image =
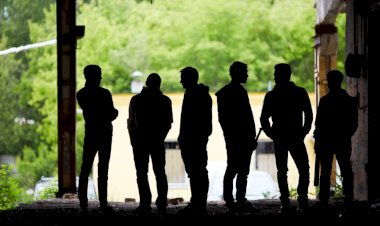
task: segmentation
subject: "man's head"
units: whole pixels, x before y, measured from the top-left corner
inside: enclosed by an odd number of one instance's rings
[[[161,80],[160,76],[156,73],[153,73],[149,74],[146,81],[146,85],[149,89],[153,89],[158,90],[160,89],[161,81]]]
[[[328,86],[330,90],[335,90],[340,88],[343,80],[343,74],[338,70],[332,70],[327,73],[327,78]]]
[[[229,72],[231,77],[233,81],[236,81],[240,83],[246,83],[248,76],[248,68],[247,64],[244,63],[239,61],[235,61],[230,65]]]
[[[101,70],[100,66],[96,65],[87,65],[84,69],[83,73],[85,77],[86,81],[95,82],[97,82],[101,80]]]
[[[292,73],[290,65],[285,63],[278,63],[280,64],[276,64],[274,68],[274,79],[276,83],[276,84],[280,85],[286,83],[290,81],[291,73]]]
[[[184,68],[180,71],[181,75],[181,79],[180,83],[181,83],[184,89],[186,89],[190,87],[194,87],[197,85],[199,76],[197,69],[193,68],[195,67],[189,67],[189,66]]]

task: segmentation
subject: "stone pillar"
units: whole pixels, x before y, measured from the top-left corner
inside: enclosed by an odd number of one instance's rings
[[[367,183],[367,170],[372,169],[371,178],[378,178],[379,166],[379,159],[374,156],[370,158],[370,154],[368,148],[369,125],[368,98],[368,84],[369,70],[372,70],[373,78],[379,76],[378,57],[378,52],[376,52],[374,47],[378,46],[379,35],[377,35],[379,12],[372,14],[366,10],[374,7],[369,7],[367,1],[351,0],[346,0],[346,55],[350,54],[359,54],[362,58],[362,62],[359,62],[361,68],[359,74],[347,78],[347,91],[352,96],[357,97],[358,113],[358,127],[352,139],[352,154],[351,158],[354,175],[354,199],[364,201],[368,200],[368,186],[370,182],[374,188],[373,193],[379,196],[378,179],[374,179]],[[369,14],[374,18],[373,23],[368,23]],[[369,32],[369,25],[372,30],[371,36],[368,36]],[[371,81],[374,86],[378,83]],[[370,50],[373,55],[369,57]],[[379,151],[375,149],[372,154]],[[373,61],[369,63],[368,59]],[[369,37],[373,37],[372,41]]]

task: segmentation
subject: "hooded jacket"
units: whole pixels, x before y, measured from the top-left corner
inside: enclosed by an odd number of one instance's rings
[[[297,86],[293,82],[289,82],[281,86],[276,85],[273,90],[268,92],[265,97],[260,119],[263,130],[271,139],[282,139],[289,140],[299,139],[303,140],[306,134],[310,131],[313,118],[313,114],[309,97],[305,89]],[[270,124],[269,117],[272,121],[272,125]]]
[[[142,91],[138,94],[132,97],[130,103],[129,108],[128,129],[131,134],[136,135],[140,134],[141,135],[153,137],[158,137],[164,140],[166,136],[171,127],[173,121],[172,108],[172,104],[170,98],[165,95],[159,90],[151,90],[144,87]]]
[[[85,126],[86,130],[98,130],[100,131],[108,128],[112,128],[112,122],[118,115],[118,110],[114,108],[112,97],[110,91],[104,88],[90,84],[86,84],[86,86],[78,91],[77,96],[78,103],[83,111],[83,116],[85,120]]]
[[[358,126],[358,113],[356,103],[354,98],[348,95],[348,93],[343,89],[339,89],[339,90],[332,92],[331,91],[320,99],[316,117],[314,135],[316,149],[323,149],[321,150],[330,149],[336,147],[342,147],[346,149],[351,149],[351,138],[354,134]]]
[[[196,88],[190,89],[186,89],[183,100],[181,116],[180,131],[178,139],[179,142],[189,142],[196,141],[200,139],[207,139],[211,135],[212,131],[212,101],[211,97],[209,93],[209,87],[203,84],[197,84]]]
[[[226,143],[228,144],[238,144],[250,147],[250,149],[254,149],[257,146],[255,138],[256,136],[256,129],[251,107],[249,101],[248,95],[246,90],[243,86],[239,84],[230,83],[226,85],[216,93],[218,105],[218,114],[219,122],[222,128]]]

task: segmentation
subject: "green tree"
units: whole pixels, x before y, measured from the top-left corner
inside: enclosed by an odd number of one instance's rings
[[[57,151],[58,144],[57,129],[57,90],[56,86],[57,82],[56,70],[57,66],[56,57],[56,46],[47,46],[42,49],[35,49],[25,53],[29,63],[28,69],[22,77],[22,83],[29,84],[30,90],[28,102],[33,108],[38,110],[38,114],[42,116],[42,120],[36,125],[35,132],[40,139],[38,144],[34,146],[24,148],[23,152],[16,160],[17,169],[19,173],[22,184],[26,187],[33,187],[36,181],[42,176],[57,176],[57,160],[58,156]],[[39,42],[51,39],[52,34],[54,34],[56,26],[55,11],[55,5],[52,5],[49,10],[45,10],[45,26],[42,26],[38,23],[29,22],[30,41],[34,42]]]
[[[35,146],[39,141],[39,137],[35,135],[36,124],[40,121],[41,117],[35,108],[28,104],[30,97],[31,84],[26,82],[21,82],[22,76],[28,68],[29,63],[24,51],[20,52],[0,56],[0,75],[1,79],[0,84],[1,95],[0,100],[0,110],[1,114],[0,129],[2,132],[0,136],[0,154],[19,154],[25,146]],[[19,0],[4,0],[0,2],[0,48],[1,50],[28,44],[31,42],[29,36],[28,21],[40,22],[43,17],[42,9],[56,1],[50,0],[25,1]]]
[[[17,167],[23,186],[28,187],[33,187],[37,180],[44,176],[57,176],[58,146],[58,133],[57,129],[58,125],[57,116],[57,60],[56,46],[46,46],[46,47],[28,52],[26,56],[28,57],[29,65],[28,71],[24,73],[30,76],[23,76],[22,82],[29,84],[32,89],[30,92],[31,97],[27,103],[34,107],[42,117],[41,123],[36,124],[35,132],[41,140],[36,146],[24,148],[23,153],[16,159]],[[56,14],[55,5],[51,5],[49,9],[45,10],[45,21],[43,26],[38,23],[29,23],[30,36],[33,42],[40,42],[44,40],[50,40],[55,33],[56,29]],[[78,132],[77,153],[76,164],[77,174],[79,174],[82,152],[83,123],[82,116],[78,115],[77,120]]]
[[[21,152],[24,146],[32,145],[39,140],[32,134],[35,129],[35,126],[33,118],[29,118],[28,107],[24,105],[24,99],[22,99],[22,91],[26,91],[19,82],[17,78],[13,77],[19,73],[19,67],[20,61],[15,58],[14,55],[8,55],[4,56],[0,56],[0,130],[1,131],[0,136],[0,154],[9,154],[16,155]],[[0,49],[5,46],[0,43]],[[5,42],[5,39],[1,40]]]
[[[36,0],[32,1],[16,0],[2,0],[0,3],[0,37],[9,37],[8,42],[6,47],[11,47],[25,45],[31,43],[27,22],[30,21],[37,22],[41,22],[44,18],[43,10],[51,4],[55,4],[55,0]],[[18,52],[16,57],[24,60],[22,66],[27,66],[27,61],[25,57],[25,52]]]
[[[178,81],[179,70],[184,66],[191,65],[199,69],[201,76],[201,81],[210,86],[211,90],[215,91],[228,81],[228,66],[235,60],[242,60],[249,64],[251,78],[247,85],[248,91],[265,91],[267,87],[267,81],[273,79],[273,65],[280,62],[289,62],[293,67],[295,81],[309,90],[313,91],[313,56],[312,41],[315,12],[313,8],[313,1],[292,1],[291,6],[288,1],[230,1],[226,0],[212,1],[195,0],[191,1],[176,0],[168,1],[140,2],[120,0],[110,1],[100,0],[89,4],[82,3],[78,17],[78,23],[86,25],[86,34],[84,39],[80,41],[80,49],[78,53],[78,65],[80,69],[88,62],[99,63],[103,64],[105,76],[104,81],[114,92],[129,92],[132,72],[136,70],[142,71],[146,74],[155,71],[163,76],[163,90],[168,92],[183,91]]]
[[[228,68],[234,59],[248,62],[250,78],[246,86],[249,91],[266,91],[268,81],[273,80],[273,66],[280,62],[289,62],[293,68],[293,80],[310,91],[314,90],[313,51],[313,42],[315,14],[312,0],[300,1],[289,1],[258,0],[236,1],[223,0],[213,1],[196,0],[146,1],[124,0],[107,0],[85,1],[78,1],[77,24],[86,26],[85,37],[77,42],[77,87],[84,86],[83,67],[88,64],[99,64],[103,70],[102,84],[114,93],[130,93],[131,75],[136,69],[145,73],[156,72],[162,75],[163,80],[162,87],[165,92],[183,91],[179,81],[179,69],[189,65],[197,67],[201,75],[200,80],[210,86],[211,91],[216,91],[229,81]],[[23,95],[22,100],[41,117],[35,124],[35,133],[38,138],[38,145],[29,145],[18,159],[20,172],[35,180],[43,176],[55,176],[57,165],[57,84],[56,45],[28,51],[25,55],[29,68],[23,72],[20,84],[29,92]],[[51,8],[45,8],[40,20],[27,22],[30,42],[40,42],[56,38],[56,13],[54,3]],[[81,160],[84,125],[82,115],[77,114],[77,173]],[[47,170],[37,167],[45,159]],[[24,183],[30,186],[32,180]]]

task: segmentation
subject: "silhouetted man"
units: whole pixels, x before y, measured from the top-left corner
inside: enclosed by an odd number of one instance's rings
[[[222,128],[226,145],[227,153],[227,166],[224,177],[223,184],[223,197],[228,211],[243,211],[252,209],[252,205],[247,201],[246,197],[247,179],[250,169],[251,157],[253,152],[257,146],[255,124],[247,92],[245,88],[240,83],[247,83],[248,73],[248,65],[239,61],[235,61],[230,65],[229,72],[231,78],[231,82],[225,86],[216,93],[217,98],[219,122]],[[233,194],[233,181],[236,175],[236,204]]]
[[[344,200],[347,207],[350,207],[353,199],[353,175],[351,163],[351,138],[354,134],[358,125],[358,114],[355,99],[349,95],[345,90],[340,87],[343,79],[343,74],[337,70],[333,70],[327,73],[327,78],[329,91],[327,95],[321,97],[317,111],[314,134],[315,142],[315,150],[321,164],[321,168],[319,196],[319,200],[323,206],[327,206],[330,196],[330,179],[333,157],[335,153],[341,171],[341,175],[343,179],[343,188]]]
[[[112,140],[113,129],[112,122],[118,115],[118,110],[114,108],[112,97],[110,91],[104,88],[100,87],[101,77],[101,68],[97,65],[87,65],[84,69],[84,75],[86,80],[85,87],[81,89],[77,92],[77,98],[79,106],[82,108],[85,122],[85,134],[83,148],[83,158],[79,180],[78,193],[81,210],[85,212],[88,205],[87,194],[88,178],[91,171],[96,153],[98,153],[98,193],[101,212],[110,210],[107,199],[108,174]]]
[[[276,84],[273,90],[268,92],[265,96],[260,119],[263,130],[273,141],[275,152],[277,171],[277,175],[280,192],[281,208],[281,213],[286,213],[290,210],[289,195],[289,190],[287,178],[288,166],[288,151],[289,151],[298,169],[299,177],[297,189],[298,197],[298,208],[302,213],[308,205],[308,189],[310,177],[309,170],[309,164],[307,151],[303,140],[310,130],[313,118],[313,114],[309,97],[305,89],[296,85],[290,81],[291,73],[291,68],[289,64],[281,63],[274,66],[274,79]],[[269,122],[271,117],[272,124]]]
[[[151,212],[151,202],[152,196],[148,180],[149,157],[151,157],[155,176],[158,195],[156,201],[157,210],[162,213],[166,212],[168,187],[167,177],[165,171],[165,148],[164,141],[171,127],[173,121],[172,110],[172,104],[170,99],[160,91],[161,79],[157,73],[151,73],[146,80],[146,85],[140,93],[132,97],[129,107],[128,129],[133,150],[140,200],[139,207],[135,210],[139,214],[146,214]]]
[[[207,197],[209,185],[209,181],[207,167],[208,158],[207,149],[208,138],[212,131],[212,100],[209,94],[209,88],[203,84],[198,84],[198,79],[199,75],[197,70],[192,67],[186,67],[181,70],[181,82],[185,92],[183,99],[180,126],[180,130],[178,140],[184,165],[190,181],[191,193],[191,199],[189,204],[180,212],[187,214],[206,214]]]

